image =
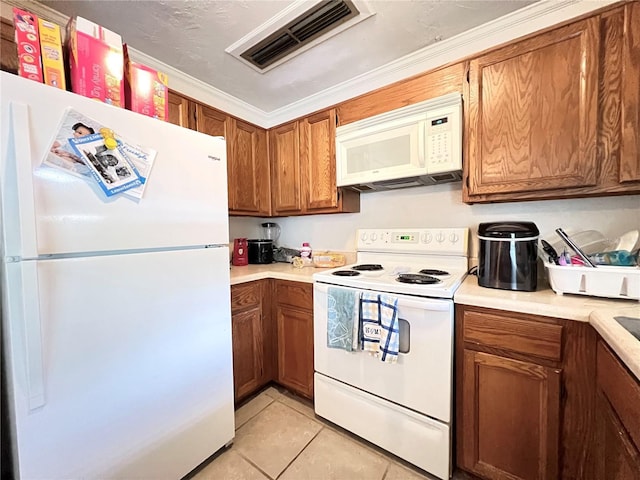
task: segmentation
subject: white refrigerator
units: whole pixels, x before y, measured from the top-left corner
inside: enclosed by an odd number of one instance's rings
[[[16,477],[24,479],[120,478],[180,479],[234,438],[234,422],[229,269],[226,149],[224,138],[211,137],[2,72],[0,78],[1,122],[0,196],[2,204],[2,360],[7,383],[2,402],[7,402],[12,456]],[[112,129],[130,141],[158,151],[141,200],[118,195],[108,198],[91,182],[56,169],[40,166],[68,106]]]

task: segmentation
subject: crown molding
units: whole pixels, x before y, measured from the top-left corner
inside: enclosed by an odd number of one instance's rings
[[[533,4],[453,37],[431,45],[376,69],[270,112],[266,112],[132,48],[128,50],[133,60],[168,74],[172,89],[218,109],[264,128],[270,128],[394,83],[470,56],[478,52],[485,50],[619,2],[619,0],[542,0]],[[12,18],[11,8],[16,5],[48,20],[65,25],[69,17],[33,0],[2,0],[2,16]]]
[[[269,115],[266,112],[220,90],[154,58],[129,46],[128,50],[132,60],[138,62],[162,72],[168,75],[170,88],[192,98],[249,122],[262,126],[269,123],[268,119]],[[39,17],[56,23],[64,27],[68,21],[69,17],[53,9],[34,0],[2,0],[0,13],[3,17],[13,19],[12,8],[17,7],[29,11]]]
[[[619,2],[619,0],[562,0],[543,0],[453,37],[431,45],[383,66],[312,95],[302,100],[272,111],[268,115],[268,122],[264,127],[269,128],[361,95],[402,80],[456,61],[482,51],[499,45]]]
[[[132,60],[153,68],[168,75],[170,88],[185,95],[246,121],[262,127],[270,122],[268,113],[252,105],[222,91],[179,70],[133,48],[127,47]]]

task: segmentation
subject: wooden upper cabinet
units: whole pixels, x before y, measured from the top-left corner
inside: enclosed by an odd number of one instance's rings
[[[227,138],[228,140],[227,127],[230,117],[220,111],[204,105],[196,103],[195,106],[196,131],[213,136],[221,136]],[[227,149],[229,151],[228,146]]]
[[[272,211],[273,215],[294,215],[324,213],[359,212],[360,206],[359,192],[341,189],[336,186],[335,140],[336,128],[336,109],[330,109],[269,130],[270,158],[271,165]]]
[[[327,209],[336,208],[338,204],[338,197],[336,183],[336,170],[335,147],[336,117],[335,109],[327,111],[308,117],[301,121],[300,144],[301,149],[300,153],[304,174],[304,179],[306,194],[306,206],[308,210]]]
[[[272,211],[274,215],[283,215],[301,213],[303,205],[300,160],[299,130],[298,121],[294,121],[270,130],[269,135],[270,160],[271,164]]]
[[[622,51],[622,111],[621,118],[622,132],[620,170],[620,182],[635,181],[640,181],[640,2],[633,2],[625,5],[624,12],[623,44]]]
[[[236,119],[231,119],[230,123],[228,148],[230,161],[228,163],[229,215],[246,215],[269,216],[271,211],[270,177],[266,130]]]
[[[551,190],[594,185],[597,179],[596,152],[598,100],[599,40],[599,18],[593,17],[499,49],[472,60],[470,66],[468,137],[468,185],[465,191],[465,201],[473,200],[474,195],[483,195]]]
[[[12,21],[3,17],[0,20],[0,66],[2,70],[18,75],[19,67],[17,48],[15,41],[15,29]]]
[[[192,114],[192,102],[188,99],[170,90],[168,96],[168,122],[186,128],[195,129],[195,120]]]

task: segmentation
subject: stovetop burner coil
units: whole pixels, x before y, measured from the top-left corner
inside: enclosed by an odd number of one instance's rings
[[[356,265],[352,267],[351,266],[352,270],[361,271],[378,271],[383,270],[383,266],[379,264],[362,264],[360,265]]]
[[[441,270],[435,269],[424,269],[419,271],[420,275],[421,274],[436,276],[444,276],[449,275],[449,272]]]
[[[419,274],[401,274],[397,276],[396,281],[403,283],[414,284],[420,284],[424,285],[441,283],[441,280],[435,277],[429,275]]]
[[[347,277],[351,277],[360,275],[360,273],[356,271],[350,270],[340,270],[332,273],[332,275],[339,276]]]

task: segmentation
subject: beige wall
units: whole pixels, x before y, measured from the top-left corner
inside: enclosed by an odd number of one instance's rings
[[[361,212],[354,214],[318,215],[272,219],[283,227],[280,242],[282,246],[299,247],[307,240],[315,249],[355,250],[355,229],[360,228],[453,227],[469,227],[472,233],[472,257],[476,255],[477,247],[475,232],[480,222],[508,220],[523,220],[535,222],[544,237],[556,238],[554,231],[557,227],[575,231],[596,229],[608,236],[614,238],[631,229],[640,229],[640,196],[600,197],[596,198],[491,204],[465,205],[461,200],[461,183],[373,193],[361,194]],[[242,236],[255,237],[259,235],[261,219],[231,217],[230,222],[230,237]]]

